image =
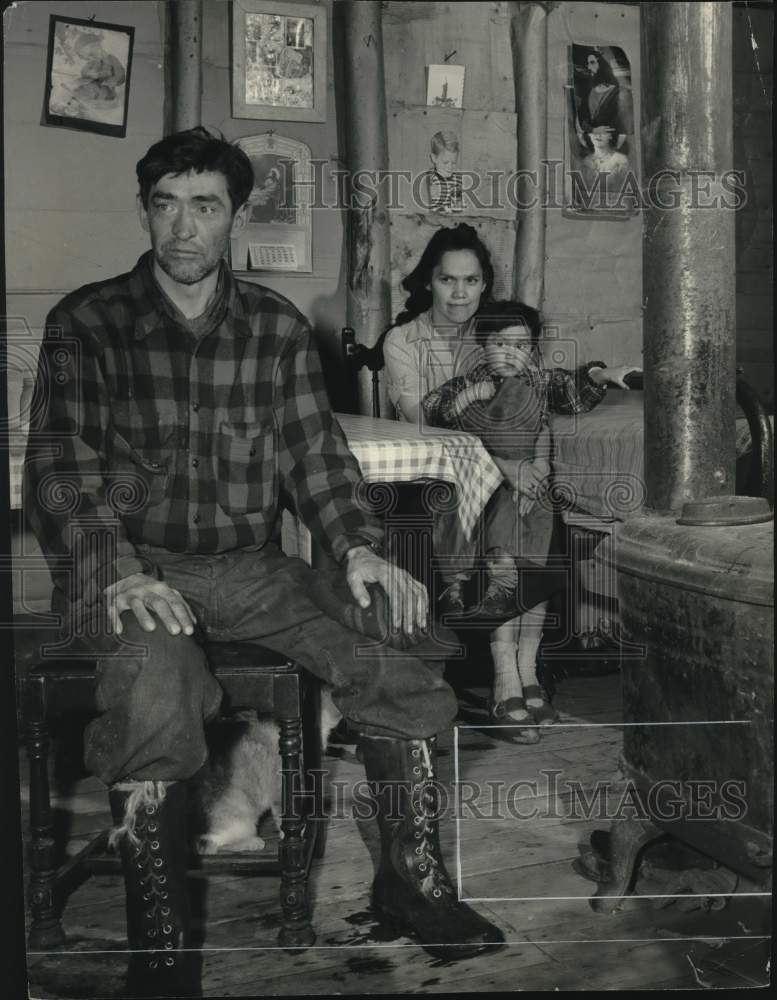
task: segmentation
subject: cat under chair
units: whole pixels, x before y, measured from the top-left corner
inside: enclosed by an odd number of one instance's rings
[[[242,710],[212,725],[208,734],[209,760],[193,781],[189,826],[194,852],[201,855],[263,851],[266,841],[257,833],[260,819],[269,811],[281,837],[281,801],[282,783],[279,750],[280,727],[270,716],[258,715],[255,710]],[[321,730],[322,750],[326,749],[330,734],[342,717],[332,701],[331,690],[324,684],[321,689]]]

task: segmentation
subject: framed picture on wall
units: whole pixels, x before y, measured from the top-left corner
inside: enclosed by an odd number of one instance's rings
[[[237,118],[295,121],[322,122],[326,120],[327,25],[325,8],[320,6],[275,2],[271,0],[232,0],[232,117]]]
[[[249,198],[249,213],[245,228],[230,241],[230,260],[233,270],[240,272],[273,272],[312,273],[312,231],[310,202],[312,187],[311,152],[306,144],[271,131],[260,135],[238,139],[235,143],[247,153],[254,171],[254,187]]]
[[[44,109],[44,124],[93,132],[118,137],[126,137],[126,132],[134,27],[51,15],[50,22]]]

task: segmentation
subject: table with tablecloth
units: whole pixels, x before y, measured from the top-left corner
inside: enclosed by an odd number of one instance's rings
[[[408,483],[422,481],[447,483],[455,488],[455,509],[466,534],[470,537],[487,502],[502,480],[502,474],[478,438],[468,433],[437,428],[421,427],[411,423],[349,414],[336,414],[351,450],[359,463],[364,484]],[[286,517],[284,524],[284,550],[311,560],[311,540],[305,528]]]

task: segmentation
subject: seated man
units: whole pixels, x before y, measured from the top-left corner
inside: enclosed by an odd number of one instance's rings
[[[186,784],[207,759],[203,728],[219,709],[222,692],[207,666],[201,641],[256,641],[297,661],[332,686],[334,703],[360,735],[368,779],[384,783],[376,795],[383,853],[371,896],[376,914],[404,926],[434,953],[448,959],[470,956],[504,940],[500,931],[458,900],[442,862],[432,813],[435,733],[452,722],[457,706],[427,633],[428,600],[424,587],[381,556],[382,526],[354,501],[359,468],[329,407],[309,324],[289,301],[260,285],[237,281],[222,260],[231,235],[245,224],[253,178],[250,161],[239,148],[198,129],[169,136],[152,146],[137,166],[140,223],[150,236],[151,248],[128,274],[83,287],[63,299],[48,316],[25,472],[29,516],[55,577],[55,606],[70,625],[72,646],[98,655],[97,717],[85,734],[85,764],[110,787],[111,807],[120,837],[127,894],[131,989],[156,995],[196,993],[187,949],[184,831]],[[356,656],[360,636],[324,614],[312,600],[314,572],[279,549],[279,500],[288,500],[341,567],[355,602],[367,613],[370,583],[386,593],[393,626],[419,641],[415,652]],[[400,796],[385,795],[386,782],[399,782]]]

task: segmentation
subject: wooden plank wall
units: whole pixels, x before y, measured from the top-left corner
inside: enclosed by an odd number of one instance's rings
[[[460,167],[486,175],[491,171],[508,173],[515,169],[515,105],[507,3],[423,3],[391,2],[384,4],[383,25],[391,170],[409,170],[413,176],[429,168],[429,137],[440,128],[458,132],[461,140]],[[553,349],[555,364],[569,365],[596,358],[611,364],[642,362],[642,217],[614,222],[566,218],[558,207],[548,208],[544,312],[547,331],[558,340]],[[748,203],[737,216],[737,361],[773,410],[772,188],[773,160],[771,123],[773,11],[741,6],[734,9],[734,167],[748,172]],[[564,162],[568,47],[571,43],[614,44],[624,49],[631,62],[635,117],[635,142],[639,144],[640,78],[639,7],[635,4],[566,2],[553,5],[548,15],[548,160]],[[516,222],[510,207],[484,208],[455,217],[424,212],[409,196],[392,214],[392,310],[395,315],[405,300],[399,282],[413,267],[435,228],[465,220],[476,226],[492,252],[497,266],[496,295],[509,295]],[[443,110],[425,107],[426,65],[443,61],[453,51],[449,62],[466,66],[463,110]]]
[[[135,164],[162,131],[163,97],[163,3],[118,2],[114,3],[42,2],[17,4],[4,10],[4,141],[7,307],[10,318],[8,397],[9,414],[17,415],[22,378],[34,367],[46,314],[63,295],[80,285],[127,271],[149,244],[137,218]],[[126,138],[117,138],[67,129],[41,126],[50,14],[135,26]]]
[[[20,332],[28,326],[35,346],[47,311],[67,290],[127,269],[148,244],[135,216],[135,162],[163,129],[163,3],[48,3],[20,4],[5,11],[5,172],[8,311]],[[383,5],[390,167],[416,174],[429,167],[429,136],[448,127],[461,135],[461,167],[481,173],[508,173],[515,168],[515,111],[507,3],[411,3],[395,1]],[[735,165],[749,172],[748,203],[737,219],[738,358],[748,376],[773,407],[772,295],[772,147],[771,130],[773,13],[765,9],[737,7],[734,11]],[[546,323],[577,342],[579,356],[613,363],[639,360],[641,352],[641,218],[619,223],[565,219],[553,208],[547,212]],[[50,13],[132,24],[136,31],[127,138],[120,139],[40,126]],[[549,158],[563,160],[564,85],[567,81],[567,46],[572,41],[621,44],[631,58],[635,94],[639,86],[639,13],[636,5],[567,2],[555,5],[549,14]],[[341,210],[314,212],[314,275],[261,278],[293,299],[319,328],[322,346],[334,352],[344,313],[344,230]],[[516,225],[509,210],[485,208],[465,217],[428,214],[408,199],[392,213],[392,309],[395,314],[405,299],[398,287],[436,226],[466,220],[478,227],[497,262],[497,295],[509,294]],[[230,118],[228,5],[204,4],[203,120],[232,138],[264,131],[267,123]],[[466,66],[464,109],[451,111],[426,108],[426,66],[454,52],[449,61]],[[330,38],[328,120],[324,124],[280,123],[278,130],[301,138],[334,169],[340,155]],[[11,413],[18,404],[20,383],[11,365],[8,389]]]
[[[504,180],[516,169],[516,123],[509,8],[507,3],[389,3],[384,6],[384,55],[386,70],[390,163],[392,170],[410,170],[414,175],[429,168],[429,138],[438,129],[457,131],[461,140],[460,168],[476,171],[484,178],[494,171]],[[546,291],[543,309],[547,325],[559,341],[554,347],[555,363],[570,364],[596,357],[610,364],[641,361],[641,218],[620,223],[565,219],[558,208],[547,212]],[[639,87],[639,11],[626,5],[565,3],[554,5],[549,14],[549,120],[548,159],[563,161],[567,47],[572,41],[620,44],[631,55],[634,89]],[[496,296],[509,296],[512,283],[512,260],[517,225],[515,209],[504,201],[492,208],[486,196],[490,189],[485,181],[480,193],[487,206],[455,216],[426,213],[410,202],[392,211],[392,308],[395,314],[405,300],[399,282],[417,261],[426,242],[437,227],[465,221],[475,226],[493,255],[497,273]],[[441,110],[425,107],[426,65],[443,61],[453,51],[449,62],[466,66],[462,110]]]
[[[505,177],[516,170],[515,105],[508,5],[502,2],[425,3],[390,2],[383,5],[383,29],[390,167],[391,171],[409,171],[414,178],[430,168],[430,138],[437,130],[456,131],[460,140],[460,170],[477,172],[484,177],[492,170]],[[499,207],[483,209],[467,204],[462,214],[446,215],[424,211],[424,204],[407,191],[400,207],[391,210],[392,244],[392,312],[395,316],[406,299],[400,281],[415,266],[426,243],[437,228],[466,222],[476,227],[493,256],[497,271],[495,292],[499,297],[509,296],[516,226],[512,212]],[[426,106],[426,66],[445,62],[450,53],[448,64],[465,66],[463,109],[442,109]]]
[[[547,325],[559,336],[557,365],[569,366],[595,359],[609,364],[641,363],[642,341],[642,219],[640,214],[624,221],[598,221],[564,217],[560,208],[552,207],[547,210],[545,292],[544,312]],[[640,41],[638,8],[631,5],[569,2],[554,5],[548,16],[548,160],[568,162],[565,154],[569,47],[572,43],[614,45],[622,47],[631,64],[635,117],[635,142],[639,135]]]

